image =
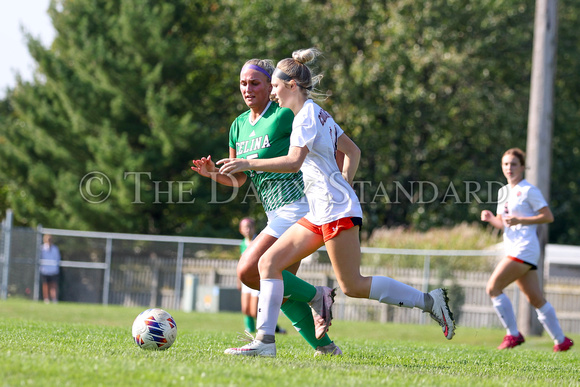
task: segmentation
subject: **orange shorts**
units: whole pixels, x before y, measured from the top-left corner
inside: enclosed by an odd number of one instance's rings
[[[522,260],[516,257],[510,256],[508,254],[507,258],[513,261],[526,264],[530,266],[531,266],[531,269],[529,270],[537,270],[537,266],[533,264]]]
[[[353,227],[362,225],[362,218],[358,217],[350,217],[342,218],[338,220],[319,226],[313,224],[307,220],[303,216],[297,223],[301,225],[316,234],[322,235],[325,242],[337,236],[341,232],[349,229]]]

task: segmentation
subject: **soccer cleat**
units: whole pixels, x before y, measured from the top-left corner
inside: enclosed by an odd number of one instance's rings
[[[309,303],[311,307],[315,326],[315,336],[318,341],[325,335],[329,328],[332,318],[332,310],[331,310],[336,292],[336,290],[325,286],[317,286],[316,288],[317,292],[313,300]]]
[[[275,333],[278,334],[287,334],[287,332],[284,328],[280,327],[277,325],[276,324]]]
[[[570,338],[566,337],[562,343],[554,345],[553,351],[556,352],[561,352],[569,350],[574,344],[572,340]]]
[[[271,343],[267,344],[255,339],[247,344],[239,348],[230,348],[225,350],[224,354],[232,355],[245,356],[276,357],[276,347],[275,343]]]
[[[501,350],[513,348],[525,342],[525,340],[521,332],[518,336],[508,335],[505,336],[502,342],[502,343],[496,348]]]
[[[251,335],[248,331],[245,331],[244,334],[239,334],[238,339],[249,343],[239,348],[230,348],[225,350],[224,354],[234,355],[241,356],[251,356],[272,357],[276,357],[276,348],[275,343],[265,343]]]
[[[314,356],[323,356],[327,355],[332,356],[342,355],[343,353],[339,347],[333,342],[329,344],[324,346],[318,346],[315,351]]]
[[[428,293],[433,299],[433,304],[432,311],[429,312],[432,319],[438,322],[442,329],[445,336],[448,340],[452,339],[455,333],[455,328],[456,328],[452,313],[449,307],[448,302],[447,289],[438,288]]]

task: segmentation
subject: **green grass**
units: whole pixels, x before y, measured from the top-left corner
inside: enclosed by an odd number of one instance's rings
[[[510,351],[499,351],[495,349],[505,333],[501,330],[459,328],[454,339],[448,342],[434,323],[427,325],[406,325],[335,321],[331,330],[332,337],[346,353],[341,357],[314,358],[312,350],[292,328],[288,334],[277,338],[278,354],[276,358],[238,358],[221,354],[225,348],[238,344],[237,334],[242,328],[242,315],[234,313],[204,314],[168,310],[179,324],[176,343],[166,351],[143,351],[133,343],[130,332],[133,318],[145,308],[132,308],[66,303],[46,305],[29,301],[12,299],[0,302],[0,373],[2,386],[148,386],[165,385],[198,386],[366,386],[386,385],[407,386],[427,385],[448,386],[557,386],[580,385],[580,358],[577,347],[566,353],[553,353],[551,341],[546,337],[530,337],[523,346]],[[291,325],[283,316],[280,322],[287,329]]]

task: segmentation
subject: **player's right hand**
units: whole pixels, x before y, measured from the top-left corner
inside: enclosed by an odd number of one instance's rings
[[[481,220],[487,222],[489,222],[494,216],[492,212],[488,210],[483,210],[481,213]]]
[[[205,177],[210,177],[210,174],[218,172],[215,166],[215,164],[211,159],[211,154],[207,158],[203,157],[197,160],[192,160],[193,164],[191,167],[192,170]]]

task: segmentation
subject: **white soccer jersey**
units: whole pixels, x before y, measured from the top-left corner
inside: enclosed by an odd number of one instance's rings
[[[309,205],[309,212],[304,216],[308,221],[319,226],[346,217],[362,217],[362,211],[359,200],[352,188],[343,177],[337,165],[335,157],[337,146],[337,140],[344,132],[328,113],[311,100],[307,100],[302,108],[294,118],[292,132],[290,139],[290,146],[302,147],[306,146],[309,151],[301,168],[305,187],[305,192]]]
[[[498,192],[498,199],[497,214],[521,217],[528,217],[537,215],[540,209],[548,205],[539,189],[523,179],[513,189],[509,184],[502,187]],[[540,254],[540,247],[537,235],[537,224],[527,225],[518,224],[510,227],[504,227],[504,232],[503,237],[506,254],[537,266]]]

